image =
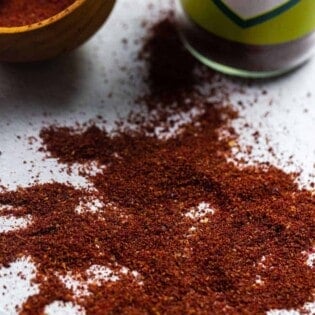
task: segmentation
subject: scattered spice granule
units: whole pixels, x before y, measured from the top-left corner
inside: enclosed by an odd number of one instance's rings
[[[0,0],[0,27],[11,27],[29,25],[34,23],[39,22],[53,16],[62,11],[72,4],[73,4],[75,0]]]
[[[174,28],[174,24],[172,22],[172,16],[152,27],[150,31],[152,35],[145,44],[140,54],[140,58],[146,58],[146,56],[150,58],[149,79],[151,94],[157,93],[157,97],[161,97],[161,93],[170,92],[174,93],[177,89],[181,90],[186,89],[192,90],[196,81],[196,76],[191,75],[197,62],[195,58],[186,51],[181,42]]]
[[[0,264],[6,266],[22,255],[31,257],[38,269],[36,280],[41,291],[24,302],[21,314],[42,314],[46,305],[56,300],[73,302],[83,307],[88,315],[119,314],[263,314],[272,309],[299,309],[307,302],[314,302],[315,276],[314,269],[306,264],[306,254],[314,247],[315,227],[315,196],[308,191],[299,189],[292,176],[272,166],[239,168],[225,159],[231,150],[230,139],[221,139],[218,130],[229,125],[229,121],[235,118],[236,113],[225,106],[205,102],[195,88],[191,87],[191,105],[200,109],[200,114],[182,128],[180,134],[163,140],[154,135],[148,135],[146,122],[140,123],[134,132],[120,127],[114,135],[94,125],[67,127],[51,126],[43,129],[40,134],[46,152],[65,164],[97,162],[101,171],[95,175],[84,174],[95,187],[96,192],[73,188],[70,184],[53,183],[37,185],[0,194],[0,205],[13,206],[1,213],[18,217],[32,215],[32,220],[25,229],[0,234]],[[70,273],[85,278],[87,269],[94,265],[107,266],[116,271],[122,266],[139,273],[139,280],[130,273],[121,274],[119,280],[88,285],[90,294],[78,297],[61,282],[60,277]],[[148,107],[162,103],[156,118],[158,124],[168,110],[168,100],[162,92],[161,100],[155,92]],[[81,200],[100,199],[103,204],[99,211],[75,211]],[[178,42],[173,24],[169,19],[155,26],[156,30],[168,26],[167,36]],[[197,209],[200,204],[207,204],[213,209],[196,218],[186,214],[192,209]],[[187,89],[179,93],[176,87],[179,106],[187,97]],[[155,41],[162,41],[165,32],[155,31],[152,36],[163,36]],[[186,75],[195,76],[195,65]],[[150,94],[143,99],[149,100]]]
[[[176,30],[174,22],[174,14],[170,12],[165,19],[152,27],[149,31],[149,36],[142,49],[139,55],[140,59],[149,60],[148,67],[148,81],[150,89],[150,93],[141,98],[150,111],[158,108],[157,107],[164,107],[164,114],[167,114],[169,110],[179,110],[183,111],[191,109],[192,105],[188,100],[192,97],[196,98],[200,93],[196,86],[202,80],[206,80],[211,81],[214,72],[211,70],[202,66],[198,62],[183,46]],[[194,73],[198,67],[199,75]]]

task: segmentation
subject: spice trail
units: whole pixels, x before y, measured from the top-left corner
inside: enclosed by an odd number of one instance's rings
[[[173,87],[173,80],[165,84],[166,67],[161,67],[154,57],[161,44],[165,44],[162,61],[167,59],[167,47],[177,47],[178,39],[171,19],[155,25],[145,47],[150,69],[151,94],[141,98],[149,110],[158,113],[148,121],[138,122],[136,130],[120,127],[111,135],[103,128],[93,125],[78,127],[49,126],[41,131],[43,149],[51,156],[66,164],[97,162],[100,168],[96,175],[85,174],[96,190],[76,189],[69,184],[47,183],[0,194],[0,205],[8,207],[1,214],[19,217],[31,216],[32,220],[26,228],[0,234],[0,264],[7,266],[22,256],[30,257],[37,267],[36,281],[41,291],[27,300],[20,310],[21,314],[42,314],[46,306],[54,301],[74,302],[84,308],[88,314],[263,314],[273,309],[302,309],[305,303],[314,301],[315,267],[307,264],[308,255],[314,248],[315,226],[315,199],[311,192],[299,189],[292,176],[272,166],[239,168],[226,160],[231,151],[230,138],[221,139],[219,130],[228,126],[238,113],[221,104],[209,104],[194,84],[201,78],[212,77],[211,73],[205,73],[179,45],[181,51],[179,62],[188,67],[184,74],[190,77]],[[180,114],[193,107],[199,112],[174,135],[166,138],[158,137],[157,127],[162,124],[171,130],[173,123],[164,118],[171,112]],[[89,271],[95,266],[112,269],[111,280],[88,282]],[[66,285],[65,279],[70,276],[81,283],[76,289]],[[237,137],[230,128],[231,137]]]

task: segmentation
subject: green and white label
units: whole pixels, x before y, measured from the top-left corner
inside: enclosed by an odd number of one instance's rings
[[[303,37],[315,29],[315,0],[182,0],[183,5],[186,12],[195,23],[210,32],[224,38],[243,43],[260,45],[275,44],[287,42]]]
[[[244,28],[251,27],[265,22],[271,19],[275,18],[286,11],[289,10],[301,0],[289,0],[285,1],[281,0],[254,0],[250,1],[246,0],[214,0],[214,2],[220,10],[233,20],[235,23]]]

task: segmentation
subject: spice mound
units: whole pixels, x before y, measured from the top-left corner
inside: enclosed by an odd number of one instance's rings
[[[0,0],[0,27],[12,27],[28,25],[39,22],[55,15],[65,9],[72,4],[76,0]]]
[[[0,205],[3,215],[31,219],[26,227],[0,234],[0,265],[7,266],[21,257],[29,257],[37,268],[35,283],[40,287],[37,293],[26,300],[20,310],[23,315],[43,314],[47,305],[55,301],[71,302],[83,308],[87,315],[122,314],[264,314],[271,310],[291,309],[303,311],[305,303],[314,301],[315,278],[314,265],[309,258],[315,246],[315,197],[310,191],[299,189],[294,176],[272,166],[252,166],[240,168],[227,160],[231,153],[231,137],[237,142],[237,136],[229,123],[238,115],[229,107],[221,103],[210,103],[194,85],[200,77],[190,77],[173,87],[177,93],[172,93],[159,78],[167,74],[167,67],[157,67],[154,51],[165,38],[164,55],[173,41],[179,42],[174,27],[169,20],[156,25],[146,47],[150,69],[149,76],[152,92],[142,99],[148,108],[149,122],[143,117],[130,118],[134,128],[129,128],[119,123],[116,132],[108,132],[104,125],[90,123],[68,127],[52,125],[42,129],[40,135],[46,154],[69,166],[96,163],[99,167],[97,172],[81,172],[94,189],[75,188],[71,184],[57,183],[40,184],[0,193]],[[196,111],[178,130],[167,137],[159,134],[170,113],[188,114],[187,104]],[[184,73],[189,76],[205,75],[182,49],[180,59],[185,62],[187,56],[190,63]],[[175,119],[166,125],[166,131],[174,129]],[[231,136],[221,137],[220,131],[227,128]]]

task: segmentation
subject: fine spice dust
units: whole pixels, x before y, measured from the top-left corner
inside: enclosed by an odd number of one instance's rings
[[[314,247],[315,225],[315,199],[311,192],[299,189],[293,176],[271,166],[238,168],[235,164],[226,162],[231,150],[230,139],[221,139],[219,130],[228,126],[238,113],[221,104],[208,104],[194,83],[205,76],[204,70],[197,71],[200,66],[180,46],[173,23],[168,18],[153,27],[151,36],[147,40],[144,53],[150,66],[149,77],[152,93],[142,99],[150,110],[159,112],[149,124],[137,121],[139,127],[135,130],[121,127],[113,134],[93,124],[80,128],[52,126],[43,129],[40,134],[46,151],[53,157],[66,164],[97,162],[101,170],[95,175],[84,174],[94,186],[95,191],[74,188],[69,184],[49,183],[2,193],[0,197],[0,205],[12,206],[3,212],[18,218],[29,215],[33,218],[27,228],[0,234],[0,263],[5,266],[22,256],[32,257],[38,271],[36,279],[41,291],[27,300],[20,310],[21,314],[42,314],[46,305],[56,300],[73,302],[83,307],[89,315],[106,314],[263,314],[272,309],[301,309],[305,303],[314,301],[315,277],[314,269],[306,264],[308,254]],[[89,294],[77,296],[71,288],[66,288],[61,279],[70,273],[83,281],[88,280],[86,271],[94,265],[105,266],[118,273],[122,266],[131,272],[120,273],[118,281],[106,281],[88,284]],[[154,130],[170,111],[181,113],[188,105],[198,109],[199,113],[183,126],[177,134],[163,139]],[[78,203],[92,198],[102,201],[99,211],[77,211]],[[171,72],[172,81],[163,81],[169,75],[167,56],[173,56],[178,64],[183,64],[183,71]],[[179,55],[169,52],[167,48],[182,50]],[[166,43],[159,59],[157,53],[162,43]],[[230,127],[231,138],[237,136]]]
[[[0,27],[11,27],[28,25],[39,22],[53,16],[62,11],[72,4],[73,4],[75,0],[0,0]]]

